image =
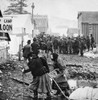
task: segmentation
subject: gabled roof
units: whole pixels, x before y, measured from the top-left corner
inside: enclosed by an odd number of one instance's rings
[[[72,33],[75,34],[73,33],[78,33],[80,31],[76,28],[68,28],[67,32],[68,34]]]
[[[93,24],[94,24],[98,23],[98,12],[96,11],[82,11],[78,13],[78,19],[81,18],[82,22]]]
[[[48,27],[48,17],[45,15],[34,15],[35,27],[36,28],[41,32],[46,32],[46,31]]]

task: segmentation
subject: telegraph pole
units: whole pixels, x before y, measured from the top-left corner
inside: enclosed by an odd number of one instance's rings
[[[33,2],[31,7],[32,9],[32,24],[34,21],[34,9],[35,7]]]
[[[31,20],[33,25],[34,23],[34,29],[32,31],[32,38],[34,34],[35,25],[34,18],[34,9],[35,7],[33,2],[31,7],[32,9],[32,17]]]

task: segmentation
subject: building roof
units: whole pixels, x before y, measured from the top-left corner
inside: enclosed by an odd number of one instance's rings
[[[68,28],[67,33],[78,33],[79,30],[76,28]]]
[[[98,12],[88,11],[81,11],[83,12],[78,12],[78,19],[81,18],[82,22],[93,24],[94,24],[98,23]]]
[[[67,32],[67,36],[71,36],[71,37],[75,34],[79,34],[79,30],[76,28],[68,28]]]
[[[48,28],[48,17],[45,15],[34,15],[35,27],[36,28],[41,32],[46,32]]]

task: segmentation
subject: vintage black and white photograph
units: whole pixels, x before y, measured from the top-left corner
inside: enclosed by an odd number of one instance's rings
[[[0,100],[98,100],[98,0],[0,0]]]

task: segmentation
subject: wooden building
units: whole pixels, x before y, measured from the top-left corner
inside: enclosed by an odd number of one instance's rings
[[[78,12],[78,18],[77,16],[78,22],[79,34],[82,35],[86,36],[92,34],[94,37],[96,43],[98,46],[98,12],[88,11],[81,11],[83,12]]]
[[[34,17],[35,29],[39,30],[39,33],[47,33],[48,27],[49,29],[48,24],[48,17],[45,15],[34,15]]]

